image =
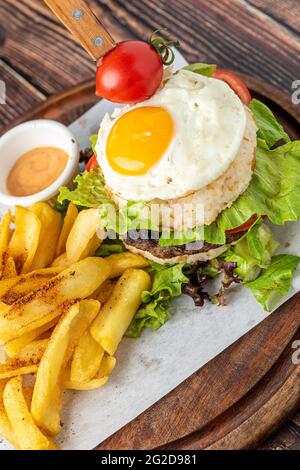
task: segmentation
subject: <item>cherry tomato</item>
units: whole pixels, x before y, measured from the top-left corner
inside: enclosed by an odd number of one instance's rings
[[[161,57],[155,48],[151,44],[141,41],[133,40],[129,41],[120,42],[99,61],[96,76],[96,94],[113,102],[120,103],[134,104],[149,99],[157,91],[161,84],[163,77],[163,62]]]
[[[94,154],[89,160],[86,166],[86,171],[90,172],[90,171],[98,169],[99,165],[97,161],[96,155]]]
[[[255,213],[249,220],[240,226],[233,229],[229,230],[226,231],[226,234],[233,234],[246,231],[255,223],[258,218],[258,217]]]
[[[249,105],[252,99],[251,95],[247,87],[244,83],[239,77],[234,74],[230,72],[225,70],[218,69],[213,73],[213,78],[215,78],[223,81],[227,83],[238,96],[245,105]]]

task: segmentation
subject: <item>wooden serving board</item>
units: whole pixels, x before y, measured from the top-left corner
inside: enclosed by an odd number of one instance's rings
[[[170,449],[243,449],[256,447],[294,412],[300,404],[300,366],[292,364],[293,342],[300,339],[300,293],[289,301],[254,329],[193,375],[157,403],[100,445],[97,449],[151,449],[155,448]],[[12,125],[31,119],[38,118],[56,119],[67,125],[98,101],[94,93],[94,79],[51,98],[16,121]],[[292,105],[290,97],[263,82],[244,76],[244,79],[251,89],[253,94],[270,105],[293,138],[300,138],[300,112]]]

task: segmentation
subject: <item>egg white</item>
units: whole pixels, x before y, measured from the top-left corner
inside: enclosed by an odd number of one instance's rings
[[[150,201],[154,199],[168,200],[181,197],[198,190],[210,184],[226,171],[237,155],[245,133],[246,123],[246,111],[240,99],[225,82],[190,72],[182,70],[170,78],[166,85],[150,99],[135,106],[128,106],[115,112],[111,118],[107,114],[101,124],[96,150],[98,162],[102,169],[108,187],[113,194],[126,200]],[[172,117],[175,125],[174,135],[167,150],[158,163],[151,167],[146,174],[135,176],[122,175],[113,170],[109,164],[106,153],[106,145],[111,130],[115,122],[125,113],[135,108],[143,106],[159,106],[166,109]]]

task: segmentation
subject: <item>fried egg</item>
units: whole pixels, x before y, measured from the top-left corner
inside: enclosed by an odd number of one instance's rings
[[[142,103],[115,111],[112,117],[106,115],[101,124],[96,150],[98,162],[102,169],[108,189],[112,194],[125,200],[150,201],[155,199],[166,200],[184,197],[207,186],[225,173],[236,158],[244,137],[247,120],[246,110],[238,97],[225,82],[193,73],[184,69],[170,78],[163,88],[150,99]]]

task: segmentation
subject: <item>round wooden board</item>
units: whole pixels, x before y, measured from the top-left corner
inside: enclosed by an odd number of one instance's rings
[[[254,329],[201,369],[166,396],[100,445],[97,449],[151,449],[155,448],[170,449],[241,449],[257,447],[261,442],[296,410],[300,403],[300,365],[296,366],[292,364],[293,342],[300,339],[300,293],[289,301]],[[94,81],[91,80],[49,99],[14,123],[10,127],[27,120],[38,118],[55,119],[68,124],[97,102],[98,98],[94,94]],[[293,138],[300,138],[300,116],[289,97],[266,83],[243,76],[255,96],[261,98],[270,105]]]

